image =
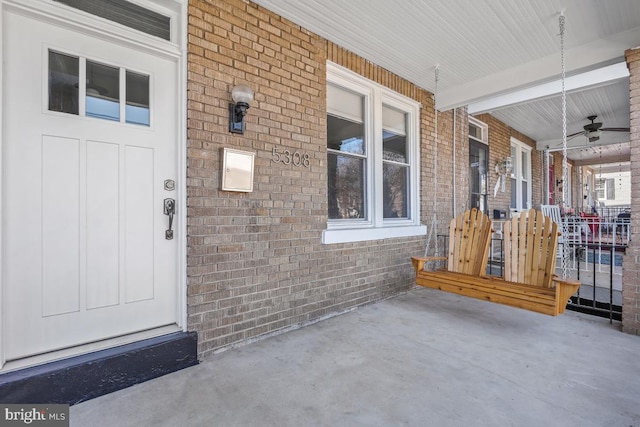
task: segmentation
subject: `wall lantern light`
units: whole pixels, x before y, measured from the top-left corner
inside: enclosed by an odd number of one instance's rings
[[[499,186],[501,192],[506,192],[506,175],[508,175],[513,171],[512,157],[504,157],[500,162],[495,165],[495,170],[499,177],[499,178],[494,189],[494,197],[496,196]]]
[[[254,100],[254,94],[251,88],[246,85],[242,84],[234,87],[232,91],[232,98],[234,102],[229,104],[229,130],[231,133],[244,134],[245,126],[244,118],[251,102]]]

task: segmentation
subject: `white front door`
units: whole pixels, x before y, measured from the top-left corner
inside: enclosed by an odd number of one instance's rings
[[[165,189],[164,180],[176,180],[177,108],[177,59],[106,39],[15,12],[5,12],[3,21],[4,59],[3,94],[2,279],[2,344],[5,362],[176,324],[178,320],[177,240],[165,239],[170,217],[164,214],[164,198],[176,199],[176,192]]]

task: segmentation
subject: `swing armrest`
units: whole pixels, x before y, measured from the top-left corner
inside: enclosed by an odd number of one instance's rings
[[[449,258],[440,256],[438,257],[433,256],[429,257],[413,257],[411,258],[415,271],[416,269],[416,274],[424,269],[424,265],[426,262],[435,261],[445,261]]]
[[[568,301],[580,288],[581,282],[576,280],[570,279],[563,279],[554,274],[552,279],[555,284],[556,301],[558,313],[564,312],[566,305]]]

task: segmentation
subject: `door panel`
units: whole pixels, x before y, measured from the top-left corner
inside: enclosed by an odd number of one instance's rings
[[[17,359],[178,323],[177,240],[166,240],[163,235],[168,222],[163,212],[163,198],[177,196],[163,188],[164,179],[176,179],[176,104],[177,60],[127,47],[12,12],[6,12],[3,23],[5,69],[3,85],[4,90],[3,205],[2,313],[4,325],[2,343],[6,360]],[[78,58],[79,68],[92,61],[118,68],[122,83],[130,70],[148,77],[150,125],[128,124],[124,112],[120,122],[84,116],[83,85],[78,86],[78,114],[50,111],[48,97],[48,54],[51,49]],[[121,84],[118,97],[125,112],[125,85]],[[88,78],[81,67],[78,81]]]

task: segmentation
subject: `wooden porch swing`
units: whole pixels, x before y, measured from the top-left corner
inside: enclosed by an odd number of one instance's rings
[[[532,209],[505,223],[503,228],[504,244],[504,277],[498,277],[487,274],[492,227],[491,221],[488,216],[474,208],[459,215],[450,221],[449,234],[449,249],[447,257],[438,257],[437,237],[435,241],[435,257],[413,257],[412,262],[416,272],[416,284],[462,295],[554,316],[564,312],[569,298],[580,288],[580,282],[567,278],[567,247],[563,245],[562,259],[563,271],[562,279],[554,274],[559,236],[566,235],[566,226],[560,234],[558,224],[538,211]],[[560,14],[560,26],[562,69],[562,84],[564,180],[567,183],[566,140],[566,105],[564,51],[564,16]],[[437,194],[438,114],[436,109],[435,120],[434,178],[434,194]],[[446,268],[434,271],[424,271],[425,263],[438,260],[447,260]],[[436,225],[437,197],[434,197],[432,222],[427,241],[426,256]],[[437,99],[439,70],[436,65],[434,103]]]
[[[491,276],[486,274],[491,236],[491,220],[484,214],[474,208],[459,215],[450,222],[448,257],[413,257],[412,262],[416,271],[416,284],[462,295],[554,316],[564,312],[568,300],[579,288],[581,282],[558,278],[553,272],[555,268],[558,238],[558,225],[540,212],[532,209],[525,215],[512,219],[504,224],[504,277]],[[447,260],[447,269],[432,271],[424,271],[425,262]]]

